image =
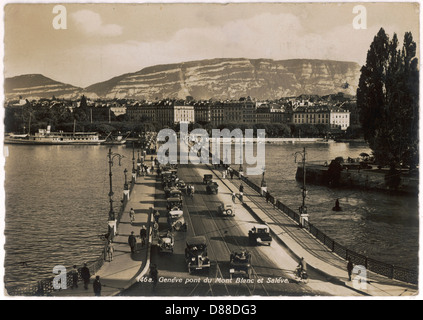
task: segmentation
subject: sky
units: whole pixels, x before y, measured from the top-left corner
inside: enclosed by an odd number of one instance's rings
[[[395,31],[401,41],[405,32],[411,31],[416,43],[419,37],[419,3],[351,3],[231,3],[225,4],[213,3],[161,3],[139,4],[108,3],[104,4],[61,3],[65,11],[53,11],[57,3],[43,3],[38,0],[38,4],[10,2],[4,6],[4,77],[11,77],[23,74],[38,73],[58,81],[85,88],[90,85],[127,73],[135,72],[152,65],[216,58],[265,58],[279,60],[302,58],[352,61],[363,65],[371,42],[382,26],[391,38]],[[356,5],[363,5],[366,14],[364,18],[363,10],[353,12]],[[58,29],[58,25],[67,29]]]

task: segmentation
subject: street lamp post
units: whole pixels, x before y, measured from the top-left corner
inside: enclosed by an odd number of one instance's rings
[[[110,208],[109,213],[109,218],[108,220],[109,224],[109,228],[114,228],[113,232],[115,232],[116,223],[116,219],[115,214],[113,207],[113,198],[114,192],[113,194],[112,179],[112,175],[113,177],[112,170],[113,162],[114,158],[118,157],[119,159],[119,167],[120,165],[120,161],[124,156],[121,155],[117,153],[112,153],[111,149],[110,147],[108,155],[109,161],[109,182],[110,186],[109,197]]]
[[[262,196],[264,196],[267,192],[267,184],[265,180],[265,174],[266,170],[264,166],[263,165],[262,172],[262,179],[261,184]]]
[[[240,155],[239,162],[240,162],[239,171],[239,178],[242,179],[243,175],[243,167],[242,163],[243,165],[243,160],[242,155]]]
[[[130,189],[129,188],[127,180],[127,172],[128,172],[126,168],[124,170],[125,181],[124,186],[125,191],[126,190]]]
[[[132,142],[132,173],[136,172],[135,171],[135,156],[134,151],[135,153],[134,146],[134,142]]]
[[[295,153],[295,162],[297,162],[297,156],[301,156],[302,157],[303,171],[303,185],[301,189],[302,189],[302,204],[300,208],[299,207],[300,217],[300,226],[302,227],[304,226],[304,222],[307,221],[309,216],[307,212],[307,207],[305,203],[305,201],[308,191],[307,193],[306,184],[306,150],[304,147],[302,152],[299,152],[299,151]]]

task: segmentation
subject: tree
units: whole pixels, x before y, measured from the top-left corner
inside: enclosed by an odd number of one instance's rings
[[[402,50],[398,49],[398,39],[395,33],[391,41],[382,28],[373,40],[368,52],[366,63],[362,68],[357,93],[357,106],[365,140],[369,143],[378,164],[383,165],[389,165],[392,169],[403,163],[414,167],[418,162],[418,110],[419,90],[416,50],[416,45],[410,32],[405,34]]]

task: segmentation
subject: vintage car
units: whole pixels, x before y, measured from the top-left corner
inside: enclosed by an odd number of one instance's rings
[[[217,194],[218,192],[218,184],[216,182],[210,181],[207,184],[206,189],[207,193],[212,194]]]
[[[186,245],[185,254],[185,258],[189,274],[196,270],[204,270],[210,271],[210,260],[207,254],[207,249],[206,238],[203,236],[197,236],[191,238],[187,240]]]
[[[250,230],[248,234],[249,238],[249,243],[252,245],[265,244],[270,246],[272,239],[272,238],[270,234],[270,230],[268,226],[264,224],[256,224],[258,225],[254,225],[252,229]]]
[[[170,232],[165,233],[167,234],[163,234],[159,236],[157,244],[159,249],[159,252],[162,253],[173,253],[174,247],[174,238],[172,233]]]
[[[211,174],[204,174],[203,179],[203,184],[207,184],[208,182],[213,180],[213,175]]]
[[[165,194],[166,198],[171,198],[178,197],[182,199],[182,192],[175,186],[165,186],[164,189]]]
[[[231,280],[233,276],[235,276],[240,275],[246,277],[248,279],[250,278],[252,269],[251,266],[251,253],[244,249],[242,250],[236,251],[231,253],[230,258],[230,269],[229,269]]]
[[[181,192],[186,193],[187,187],[186,183],[182,180],[179,180],[178,185],[177,183],[177,187]]]
[[[177,197],[169,197],[167,200],[167,210],[170,210],[175,207],[179,208],[181,211],[183,207],[183,202],[181,198]]]
[[[169,198],[180,198],[182,201],[182,194],[181,190],[180,190],[176,187],[174,187],[170,189],[169,194]]]
[[[183,216],[183,211],[178,207],[173,207],[175,208],[170,209],[168,213],[168,219],[167,217],[169,228],[170,230],[179,231],[187,231],[187,226]]]
[[[235,216],[235,207],[233,203],[223,203],[222,201],[218,207],[218,214],[224,216]]]
[[[162,182],[168,180],[172,178],[172,172],[163,170],[161,173],[161,176]]]

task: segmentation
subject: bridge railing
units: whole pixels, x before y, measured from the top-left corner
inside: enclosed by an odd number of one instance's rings
[[[386,277],[408,283],[414,284],[418,284],[418,270],[413,270],[400,267],[373,259],[348,249],[331,238],[312,224],[305,220],[303,227],[324,245],[339,256],[346,260],[350,259],[356,265],[362,265],[368,270]],[[300,224],[300,214],[287,206],[270,194],[269,201],[276,206],[275,207],[288,216],[297,223]],[[245,183],[258,193],[262,193],[261,187],[257,185],[252,181],[242,175],[236,170],[232,169],[235,176],[240,177],[244,183]]]

